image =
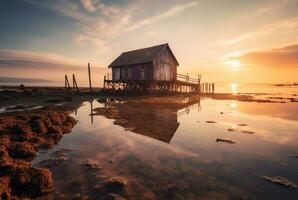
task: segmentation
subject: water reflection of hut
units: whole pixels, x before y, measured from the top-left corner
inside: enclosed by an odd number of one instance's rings
[[[124,104],[117,107],[119,110],[118,114],[120,119],[116,119],[115,123],[120,125],[127,129],[133,132],[159,140],[164,142],[169,143],[174,135],[179,125],[177,118],[177,111],[170,109],[163,109],[154,106],[148,109],[148,107],[144,105],[128,104]]]
[[[163,104],[161,105],[157,104],[149,105],[145,103],[132,103],[116,104],[112,106],[108,105],[104,108],[98,108],[96,113],[115,119],[114,123],[123,127],[127,130],[129,130],[135,133],[150,137],[164,142],[169,143],[173,137],[179,126],[178,117],[182,115],[181,109],[189,110],[189,106],[190,106],[198,102],[190,102],[177,105]]]

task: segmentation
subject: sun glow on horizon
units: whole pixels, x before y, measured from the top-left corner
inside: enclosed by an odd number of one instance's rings
[[[232,61],[228,61],[228,63],[229,67],[233,70],[239,70],[241,66],[241,62],[238,60],[230,60]]]
[[[233,94],[237,94],[237,92],[238,84],[236,83],[231,83],[230,86],[232,95]]]

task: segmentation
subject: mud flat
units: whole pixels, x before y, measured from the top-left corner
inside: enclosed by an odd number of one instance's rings
[[[31,166],[30,162],[36,155],[38,150],[42,148],[50,148],[60,140],[63,134],[69,133],[76,123],[75,119],[69,116],[69,112],[47,111],[39,111],[41,112],[23,113],[16,114],[16,113],[3,116],[0,116],[0,199],[11,199],[34,198],[50,191],[53,183],[51,172],[45,168],[36,168]]]

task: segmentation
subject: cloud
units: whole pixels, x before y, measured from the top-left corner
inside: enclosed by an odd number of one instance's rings
[[[134,30],[142,27],[143,26],[154,23],[161,20],[171,17],[173,17],[177,15],[190,8],[198,5],[198,2],[193,2],[185,4],[177,5],[171,8],[163,13],[140,20],[136,22],[132,25],[127,28],[127,30]]]
[[[268,51],[252,52],[245,54],[239,57],[236,57],[236,59],[239,59],[242,63],[251,65],[255,65],[267,67],[281,67],[283,68],[294,67],[298,69],[298,44],[294,44],[296,45],[293,45],[281,48],[273,49]]]
[[[35,70],[39,69],[56,70],[77,70],[86,69],[83,67],[87,64],[80,61],[76,61],[72,59],[61,56],[56,54],[48,53],[42,53],[25,51],[6,49],[0,49],[0,69],[6,69],[4,68],[10,69],[14,68],[15,69],[35,69]]]
[[[259,14],[260,13],[266,13],[272,10],[272,8],[268,7],[263,7],[265,8],[261,8],[257,10]]]
[[[13,77],[17,78],[21,80],[21,78],[38,79],[44,79],[52,81],[51,85],[55,84],[62,85],[64,80],[64,74],[70,75],[75,74],[79,85],[82,86],[87,86],[88,84],[87,62],[72,59],[62,56],[56,54],[48,53],[44,53],[24,51],[7,49],[0,49],[0,75],[7,77]],[[109,69],[94,66],[91,62],[92,80],[96,80],[98,81],[94,81],[94,85],[99,86],[96,84],[103,82],[98,80],[102,80],[105,73],[108,73]],[[22,83],[24,80],[22,79]]]
[[[81,0],[81,3],[88,12],[94,12],[100,9],[104,8],[104,4],[99,0],[95,1],[97,0],[93,1],[95,0]]]
[[[265,36],[272,34],[278,35],[295,31],[298,31],[298,17],[295,17],[287,19],[278,21],[271,24],[266,25],[262,28],[256,31],[245,33],[239,36],[232,39],[229,39],[225,41],[220,42],[220,44],[227,45],[238,43],[244,40],[251,39],[256,37]]]
[[[74,40],[80,44],[88,45],[99,51],[104,52],[109,50],[109,46],[107,45],[107,41],[116,37],[124,33],[134,31],[144,26],[158,22],[167,18],[174,17],[191,8],[197,5],[195,1],[177,5],[177,1],[171,1],[172,6],[168,6],[168,9],[163,9],[163,4],[159,1],[156,3],[153,2],[150,4],[144,0],[124,1],[120,3],[115,3],[111,2],[108,4],[98,0],[81,0],[77,1],[47,0],[42,1],[34,0],[23,0],[29,3],[44,7],[45,8],[53,10],[61,15],[74,19],[81,31],[77,33],[74,33]],[[159,10],[159,14],[152,14],[150,11],[144,12],[144,6],[152,6],[159,5],[158,9],[153,10]]]

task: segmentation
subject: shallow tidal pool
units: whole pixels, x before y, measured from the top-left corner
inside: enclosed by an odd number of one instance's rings
[[[79,121],[70,134],[64,136],[61,140],[53,149],[40,151],[38,156],[33,161],[33,166],[42,166],[47,165],[53,173],[54,183],[54,188],[52,192],[46,195],[41,199],[70,199],[76,196],[86,196],[92,199],[100,199],[98,190],[105,181],[112,177],[123,177],[126,181],[125,187],[120,196],[130,199],[293,199],[298,199],[298,189],[294,190],[268,182],[262,176],[274,177],[279,176],[298,184],[298,120],[298,103],[259,103],[224,100],[201,99],[191,105],[187,104],[178,109],[166,106],[155,108],[130,104],[125,109],[131,111],[128,119],[129,127],[114,124],[114,119],[109,119],[100,115],[90,115],[92,108],[105,106],[97,101],[86,102],[71,115]],[[97,163],[99,167],[95,170],[89,169],[81,164],[91,160]],[[52,159],[59,151],[63,151],[63,159],[51,163]],[[229,139],[235,142],[234,144],[216,141],[218,139]]]

